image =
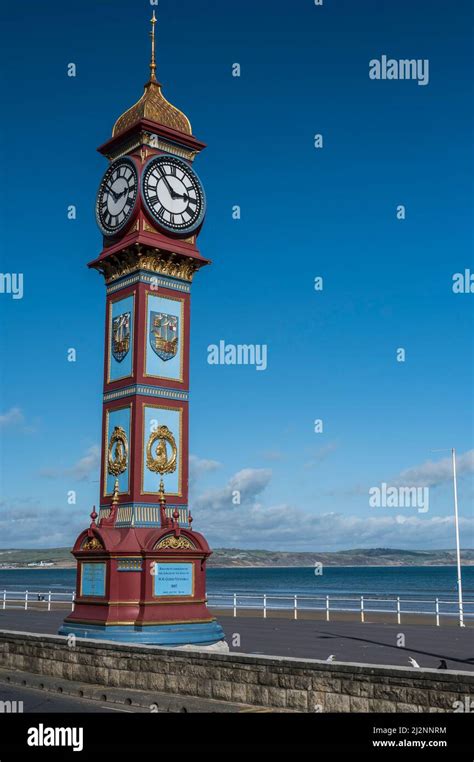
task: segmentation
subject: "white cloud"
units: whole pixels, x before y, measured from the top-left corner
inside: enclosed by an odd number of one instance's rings
[[[221,467],[221,463],[215,460],[207,459],[202,459],[194,455],[189,455],[189,474],[190,482],[195,482],[203,475],[216,471]]]
[[[86,528],[90,522],[85,514],[77,509],[77,506],[72,506],[68,509],[44,508],[37,501],[30,506],[27,501],[22,508],[16,500],[14,506],[7,510],[0,511],[0,532],[2,539],[2,548],[38,548],[71,547],[79,533]]]
[[[309,461],[303,466],[306,468],[313,468],[317,466],[337,449],[338,446],[336,442],[331,442],[316,450],[311,456]]]
[[[100,465],[100,458],[101,452],[99,446],[93,444],[77,462],[70,467],[61,469],[49,468],[40,470],[39,475],[44,478],[55,479],[63,477],[71,477],[78,481],[88,481],[90,476],[94,475],[98,472]]]
[[[93,445],[88,450],[85,455],[76,462],[71,468],[66,471],[66,475],[70,475],[80,481],[87,480],[90,475],[95,473],[100,468],[100,457],[101,453],[100,449],[97,445]]]
[[[365,516],[346,515],[339,512],[312,513],[287,504],[265,506],[259,497],[269,483],[272,475],[270,470],[245,469],[232,477],[227,485],[220,489],[208,490],[193,501],[192,508],[195,521],[194,526],[198,532],[201,528],[213,546],[290,550],[327,551],[352,548],[391,547],[411,549],[436,548],[449,548],[454,546],[454,529],[452,517],[427,517],[405,513],[388,513]],[[472,547],[474,536],[474,519],[463,518],[460,523],[463,547]],[[241,504],[235,504],[232,497],[236,489],[241,493]]]
[[[24,423],[24,417],[23,413],[19,407],[13,407],[5,413],[0,414],[0,428],[11,426],[20,425]]]
[[[233,476],[225,487],[218,489],[209,489],[191,502],[194,510],[208,516],[208,521],[212,524],[215,513],[225,515],[226,510],[236,508],[235,500],[235,493],[240,493],[240,506],[251,504],[255,497],[263,491],[271,479],[272,473],[271,469],[244,469]]]
[[[452,480],[452,458],[449,456],[437,461],[427,461],[421,465],[412,467],[401,472],[391,483],[395,486],[408,486],[435,487]],[[457,470],[457,474],[460,476],[474,472],[474,450],[471,450],[457,456],[456,460]]]
[[[404,511],[393,512],[383,509],[374,509],[369,516],[346,515],[340,512],[311,513],[301,508],[286,504],[263,505],[262,495],[271,480],[272,472],[267,469],[244,469],[233,476],[224,487],[206,491],[192,502],[195,529],[203,532],[213,547],[234,547],[297,551],[331,551],[343,549],[383,547],[414,549],[432,549],[453,548],[455,539],[452,515],[429,517]],[[4,500],[0,506],[0,531],[3,547],[50,547],[71,545],[80,531],[88,525],[87,514],[76,506],[57,509],[41,506],[38,500]],[[460,524],[462,547],[474,547],[474,519],[461,517]],[[84,473],[89,463],[86,456],[78,462],[80,473]],[[234,504],[235,492],[240,492],[240,504]],[[48,519],[54,515],[53,525]]]
[[[420,465],[414,466],[404,470],[394,477],[381,480],[395,487],[436,487],[452,482],[452,460],[451,455],[437,461],[427,461]],[[336,488],[327,490],[321,494],[325,497],[353,497],[361,495],[367,495],[372,487],[377,486],[377,481],[366,485],[362,484],[353,485],[347,488]],[[458,477],[467,476],[474,473],[474,449],[456,456]]]
[[[260,452],[260,456],[265,460],[272,461],[280,461],[285,458],[284,453],[277,449],[271,449]]]

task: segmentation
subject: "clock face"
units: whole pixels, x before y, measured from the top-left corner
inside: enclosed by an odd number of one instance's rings
[[[145,167],[142,179],[142,194],[148,211],[155,222],[161,227],[178,235],[188,235],[196,230],[202,222],[204,217],[206,204],[204,191],[201,182],[195,173],[186,162],[171,156],[158,156],[151,159]]]
[[[111,236],[121,231],[130,220],[133,214],[138,196],[138,175],[135,165],[131,159],[124,158],[113,163],[106,172],[99,188],[96,206],[96,217],[99,227],[105,236]]]

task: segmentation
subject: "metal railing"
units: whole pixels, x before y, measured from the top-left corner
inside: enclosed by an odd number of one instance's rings
[[[55,592],[49,591],[45,592],[31,591],[9,591],[5,589],[1,595],[1,609],[20,608],[25,610],[32,609],[45,609],[50,612],[53,604],[69,605],[74,612],[75,600],[75,592]]]
[[[364,623],[369,614],[392,614],[399,625],[404,615],[431,616],[439,627],[443,618],[457,618],[461,621],[458,601],[438,597],[429,599],[419,598],[409,598],[401,596],[378,598],[370,595],[352,596],[334,595],[316,596],[294,595],[276,595],[249,593],[208,593],[207,603],[212,608],[232,611],[234,618],[245,611],[261,612],[264,619],[273,612],[286,613],[293,619],[304,618],[304,614],[320,613],[327,622],[331,621],[331,616],[340,613],[353,613]],[[51,610],[55,608],[75,608],[75,592],[67,592],[9,591],[5,589],[0,595],[0,609]],[[465,599],[463,609],[464,619],[474,619],[474,600]]]
[[[232,610],[234,618],[244,610],[253,610],[261,612],[264,619],[272,612],[287,612],[296,620],[305,613],[317,612],[322,613],[327,622],[331,620],[331,614],[342,613],[354,613],[364,623],[368,614],[393,614],[399,625],[403,615],[432,616],[439,627],[443,617],[457,618],[461,621],[458,601],[438,597],[430,599],[416,598],[406,598],[401,596],[380,598],[364,595],[355,597],[338,595],[315,596],[293,595],[278,595],[238,593],[220,594],[208,593],[208,603],[212,608]],[[465,618],[474,618],[474,600],[464,600],[463,613]]]

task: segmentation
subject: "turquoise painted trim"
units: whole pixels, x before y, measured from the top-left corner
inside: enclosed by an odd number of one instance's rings
[[[121,503],[119,507],[128,508],[143,507],[147,508],[148,507],[155,508],[159,507],[159,504],[153,503],[140,502],[138,503]],[[188,505],[182,505],[168,504],[168,502],[166,508],[170,511],[176,508],[179,510],[188,510]],[[100,508],[108,509],[110,508],[110,504],[101,504]]]
[[[130,396],[142,395],[156,398],[173,399],[179,401],[189,402],[190,396],[189,391],[183,391],[140,384],[136,384],[122,389],[104,393],[103,398],[104,402],[108,402]]]
[[[185,645],[212,645],[226,639],[224,631],[217,621],[214,620],[208,623],[196,623],[173,625],[162,625],[146,627],[132,626],[105,626],[77,623],[69,624],[65,622],[58,631],[59,635],[65,636],[74,635],[78,638],[90,640],[102,640],[116,642],[124,642],[132,644],[156,645],[173,647]]]
[[[159,509],[159,505],[147,503],[139,503],[137,504],[121,504],[119,508],[125,511],[131,510],[131,517],[124,520],[117,519],[116,524],[117,528],[132,527],[139,527],[161,528],[161,521]],[[167,509],[168,517],[176,508],[180,513],[185,511],[185,516],[184,520],[179,520],[179,526],[182,528],[189,528],[189,523],[188,518],[189,514],[189,510],[188,506],[178,505],[167,505]],[[156,520],[152,520],[148,521],[137,517],[137,513],[136,508],[151,508],[155,509],[156,515]],[[110,505],[100,505],[99,520],[103,518],[108,517],[110,509]]]
[[[171,276],[163,276],[151,271],[141,270],[118,279],[112,284],[107,287],[106,294],[110,295],[137,283],[143,283],[150,285],[166,288],[184,293],[191,293],[191,286],[190,282]]]

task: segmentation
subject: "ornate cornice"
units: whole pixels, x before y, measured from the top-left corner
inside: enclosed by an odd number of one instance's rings
[[[185,255],[163,251],[159,249],[144,247],[138,244],[111,255],[94,264],[94,268],[103,274],[107,284],[112,283],[120,278],[140,270],[145,270],[155,273],[191,282],[196,272],[208,262],[198,260]]]
[[[186,160],[192,162],[195,158],[198,152],[197,148],[188,147],[178,141],[171,138],[161,137],[157,132],[150,129],[140,129],[138,132],[134,131],[126,136],[114,140],[104,148],[99,150],[111,161],[129,155],[134,152],[140,152],[143,163],[148,156],[158,151],[181,157]]]

